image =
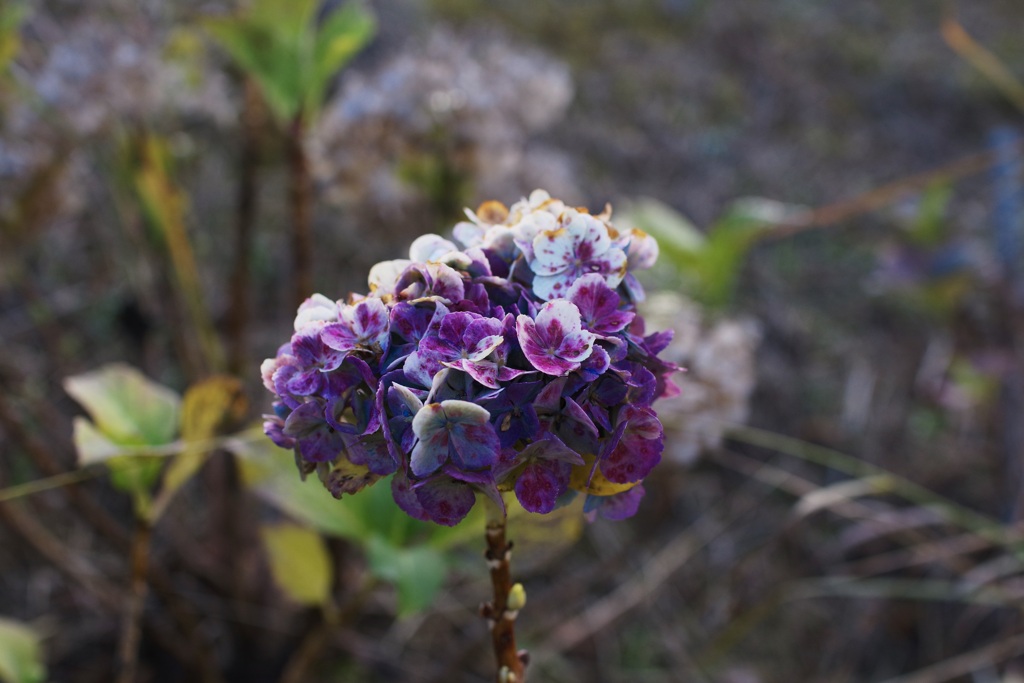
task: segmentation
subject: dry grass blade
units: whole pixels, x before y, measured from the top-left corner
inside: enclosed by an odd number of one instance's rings
[[[829,509],[854,499],[870,495],[875,495],[887,492],[891,489],[891,479],[885,475],[875,475],[842,482],[806,493],[797,503],[793,512],[796,519],[807,517],[820,510]]]
[[[787,454],[856,477],[885,476],[889,477],[890,492],[916,504],[929,507],[944,517],[949,523],[972,532],[994,544],[1020,552],[1020,541],[1009,534],[1005,528],[994,519],[970,509],[913,482],[867,462],[832,449],[768,431],[745,426],[735,426],[729,430],[729,437],[741,442]]]
[[[789,223],[774,227],[765,233],[765,240],[779,240],[811,229],[830,226],[887,206],[908,195],[920,192],[936,184],[947,183],[986,171],[998,162],[995,152],[978,152],[933,169],[902,178],[863,193],[849,199],[840,201],[811,210]]]
[[[886,680],[882,683],[943,683],[1004,661],[1024,654],[1024,634],[1016,635],[924,668],[911,674]]]
[[[1024,113],[1024,85],[996,55],[975,41],[966,31],[960,23],[948,16],[942,23],[942,35],[947,44],[961,57],[990,80],[997,89],[1020,110]]]
[[[717,521],[715,515],[724,505],[716,506],[706,512],[683,533],[646,561],[640,571],[629,580],[625,581],[614,591],[562,624],[546,640],[548,652],[562,652],[571,649],[608,626],[629,611],[640,605],[653,594],[696,554],[725,532],[742,517],[757,507],[767,495],[777,489],[771,485],[759,496],[755,496],[729,520]],[[752,482],[762,483],[755,478]]]
[[[952,537],[918,544],[874,555],[865,559],[836,567],[837,573],[866,577],[936,563],[941,563],[990,548],[991,543],[970,533],[966,533]]]

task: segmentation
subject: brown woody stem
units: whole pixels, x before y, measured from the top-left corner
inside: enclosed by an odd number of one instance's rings
[[[312,221],[312,180],[310,168],[304,145],[305,120],[301,110],[292,120],[288,134],[288,155],[290,170],[289,200],[292,218],[293,274],[293,302],[296,307],[312,294],[313,284],[312,272],[313,250]]]
[[[506,539],[507,518],[504,510],[499,510],[496,505],[489,505],[486,531],[487,551],[485,555],[490,572],[493,591],[493,601],[482,606],[482,615],[488,620],[499,671],[496,680],[500,683],[521,683],[525,681],[526,652],[517,650],[514,630],[518,610],[509,608],[509,597],[514,585],[511,579],[510,563],[512,543]]]
[[[118,656],[119,669],[116,683],[136,683],[138,669],[138,651],[141,638],[141,626],[145,601],[148,590],[147,576],[148,572],[148,557],[152,527],[149,521],[140,515],[137,520],[137,526],[131,549],[131,581],[127,607],[124,614]]]
[[[257,175],[260,153],[260,133],[262,126],[262,104],[258,87],[251,78],[246,78],[244,86],[244,101],[241,119],[241,148],[239,158],[239,182],[237,198],[234,245],[235,261],[230,281],[230,296],[231,304],[228,317],[229,371],[236,376],[243,376],[246,366],[246,332],[249,316],[250,261],[258,190]]]

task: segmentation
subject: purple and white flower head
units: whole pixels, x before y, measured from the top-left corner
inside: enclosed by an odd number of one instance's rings
[[[525,510],[546,514],[579,493],[586,494],[585,512],[617,520],[634,514],[644,492],[640,483],[658,462],[664,449],[664,429],[651,405],[655,399],[678,392],[670,377],[678,367],[658,357],[671,339],[671,333],[647,334],[635,307],[643,292],[631,271],[651,266],[657,256],[657,242],[638,230],[619,231],[612,225],[610,207],[598,216],[570,207],[540,189],[510,207],[488,201],[454,228],[454,240],[427,234],[413,242],[409,259],[382,262],[370,270],[368,294],[336,302],[316,294],[299,307],[292,339],[260,367],[264,384],[275,396],[274,413],[266,416],[265,431],[280,447],[293,449],[302,473],[315,472],[335,496],[354,492],[391,474],[394,499],[410,516],[451,526],[461,521],[481,494],[501,503],[501,492],[513,492]]]

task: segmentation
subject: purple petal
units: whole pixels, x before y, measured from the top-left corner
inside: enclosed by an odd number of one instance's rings
[[[664,448],[664,433],[663,428],[655,413],[650,408],[626,406],[620,415],[619,420],[620,425],[624,423],[626,427],[619,442],[600,463],[601,473],[612,483],[626,483],[639,481],[645,477],[661,459],[661,454]]]
[[[304,459],[311,462],[329,462],[338,457],[344,450],[344,444],[341,433],[332,429],[325,424],[323,428],[315,431],[305,437],[296,439],[296,451]]]
[[[611,360],[609,354],[601,345],[595,344],[591,355],[581,365],[580,370],[588,381],[592,382],[605,373],[611,367]]]
[[[539,275],[534,278],[532,290],[536,296],[545,301],[556,299],[563,298],[572,285],[579,278],[579,271],[574,267],[570,267],[556,274],[543,276]]]
[[[358,302],[353,306],[347,307],[340,312],[340,317],[345,320],[351,320],[353,328],[358,334],[363,346],[378,349],[385,347],[388,340],[390,325],[389,314],[386,306],[379,298],[371,297]]]
[[[366,436],[353,436],[345,435],[343,438],[350,461],[354,464],[365,466],[371,472],[377,475],[384,476],[395,472],[399,464],[389,451],[387,442],[382,434],[377,433]]]
[[[465,286],[461,275],[454,269],[446,265],[438,263],[428,263],[427,268],[431,278],[431,294],[453,303],[460,301],[465,297]]]
[[[465,330],[461,340],[463,347],[467,352],[470,360],[480,360],[493,351],[505,340],[502,335],[503,325],[501,320],[490,318],[480,318],[471,322]]]
[[[547,461],[536,461],[527,465],[522,471],[516,481],[514,489],[517,497],[523,508],[530,512],[545,514],[550,512],[556,507],[557,499],[567,489],[569,477],[569,466],[562,463]]]
[[[603,276],[596,273],[591,273],[578,278],[566,294],[566,298],[573,302],[580,311],[583,324],[588,330],[605,335],[621,331],[631,322],[635,315],[632,311],[619,311],[621,300],[617,293],[607,285]]]
[[[560,376],[579,368],[579,363],[590,355],[595,337],[592,333],[582,330],[579,311],[572,303],[564,300],[556,300],[545,304],[538,313],[535,321],[522,314],[517,319],[517,336],[524,354],[534,368],[546,374]]]
[[[659,253],[657,241],[653,237],[641,230],[633,228],[628,235],[629,241],[627,249],[629,271],[651,268],[657,260]]]
[[[321,331],[321,335],[322,343],[334,350],[347,352],[355,349],[359,346],[360,340],[359,336],[348,322],[339,322],[325,326]]]
[[[336,303],[321,294],[314,294],[301,303],[298,309],[294,324],[294,328],[297,332],[311,325],[317,325],[318,323],[333,322],[337,319],[338,308]]]
[[[432,403],[425,406],[417,412],[412,422],[412,429],[418,440],[411,455],[410,465],[413,474],[418,477],[426,476],[437,470],[448,459],[450,446],[449,432],[447,428],[448,423],[443,406],[439,403]]]
[[[500,447],[500,443],[492,425],[487,422],[479,425],[473,424],[459,425],[451,431],[451,442],[454,449],[452,456],[452,461],[464,469],[471,470],[477,470],[489,467],[496,461]],[[455,401],[447,401],[444,403],[455,403]]]
[[[472,487],[465,483],[454,481],[447,477],[435,477],[414,486],[414,493],[424,512],[431,521],[446,526],[456,526],[469,512],[475,503],[476,496]]]
[[[439,404],[445,417],[445,424],[441,428],[450,434],[451,444],[453,452],[451,456],[454,463],[463,469],[476,470],[490,467],[496,461],[500,445],[493,427],[490,423],[490,415],[487,410],[473,403],[457,400],[447,400]],[[425,430],[431,429],[436,422],[433,417],[423,420]],[[416,431],[416,422],[414,418],[414,431]]]
[[[392,309],[390,315],[390,329],[406,341],[414,343],[419,341],[426,333],[429,326],[435,315],[435,308],[428,303],[420,304],[413,304],[406,302],[399,302]]]
[[[635,515],[646,492],[641,483],[628,490],[605,498],[602,505],[598,509],[598,513],[603,517],[613,521],[617,521],[629,518]]]
[[[606,284],[610,287],[617,287],[622,281],[626,274],[627,260],[626,254],[620,249],[613,247],[600,256],[590,260],[585,266],[590,272],[599,273],[605,277]]]
[[[287,417],[283,430],[286,435],[298,438],[302,438],[310,435],[317,430],[327,427],[325,412],[325,405],[321,402],[313,400],[299,405]]]
[[[263,426],[264,432],[278,447],[286,449],[294,449],[296,442],[294,438],[283,433],[284,422],[281,418],[275,415],[264,415],[264,419]]]
[[[542,438],[523,449],[519,456],[524,460],[530,459],[561,462],[573,465],[584,465],[585,461],[579,454],[567,446],[554,435],[549,433]]]
[[[413,485],[404,470],[400,470],[395,473],[391,483],[392,494],[396,503],[404,512],[415,519],[426,521],[430,519],[412,488]]]
[[[538,412],[551,413],[556,413],[561,410],[562,400],[562,396],[567,380],[562,377],[546,384],[540,392],[534,402],[534,405]]]
[[[318,369],[314,367],[299,369],[294,367],[286,384],[286,392],[298,396],[310,396],[319,393],[324,383],[323,373]]]

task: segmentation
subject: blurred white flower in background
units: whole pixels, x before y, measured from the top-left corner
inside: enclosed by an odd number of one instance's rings
[[[761,336],[759,325],[753,319],[731,319],[709,320],[699,305],[677,293],[660,292],[650,295],[640,310],[646,321],[648,331],[675,329],[675,337],[661,357],[683,367],[685,371],[676,375],[673,380],[681,389],[678,396],[659,400],[657,408],[666,430],[665,457],[685,465],[693,463],[703,451],[720,447],[725,428],[731,423],[742,423],[748,418],[750,398],[756,384],[756,352]]]
[[[223,127],[234,124],[238,115],[227,77],[222,70],[208,68],[202,42],[196,33],[171,32],[140,20],[123,17],[119,21],[90,19],[61,22],[41,11],[31,14],[23,27],[22,48],[11,72],[14,86],[0,95],[0,224],[32,224],[77,214],[83,209],[90,171],[87,144],[122,128],[142,127],[159,129],[166,124],[178,132],[183,121]]]
[[[534,50],[491,36],[465,36],[441,29],[432,32],[426,42],[403,51],[369,73],[352,73],[327,107],[309,141],[318,177],[333,200],[394,215],[422,204],[454,203],[455,209],[486,196],[519,196],[540,185],[559,196],[580,197],[567,156],[532,139],[564,117],[574,92],[568,67]],[[442,202],[438,194],[459,194]]]
[[[87,19],[64,28],[60,40],[51,46],[40,66],[29,71],[29,83],[43,105],[61,116],[64,123],[80,136],[94,135],[117,123],[150,122],[171,117],[200,119],[220,125],[229,125],[238,118],[226,77],[221,70],[206,69],[195,61],[201,59],[202,44],[194,34],[172,33],[138,22],[105,22]]]

